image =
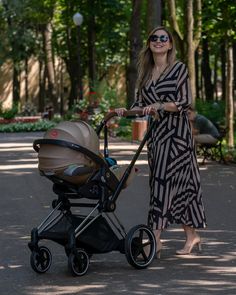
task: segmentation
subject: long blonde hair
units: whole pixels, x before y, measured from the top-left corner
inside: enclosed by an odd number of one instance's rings
[[[170,42],[172,46],[169,50],[167,54],[167,68],[166,70],[171,67],[174,63],[176,59],[176,50],[173,37],[171,33],[164,27],[156,27],[149,33],[148,38],[146,44],[140,52],[137,65],[138,67],[138,75],[137,79],[136,88],[137,88],[139,93],[140,93],[141,88],[145,86],[152,76],[152,72],[154,64],[154,61],[152,53],[149,46],[150,42],[149,38],[152,35],[157,31],[162,30],[164,30],[167,34],[169,38]]]

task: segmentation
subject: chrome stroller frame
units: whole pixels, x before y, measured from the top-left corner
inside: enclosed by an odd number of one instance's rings
[[[152,262],[156,254],[156,241],[152,230],[143,224],[134,226],[127,234],[124,227],[114,212],[116,208],[116,201],[128,178],[136,161],[140,154],[150,134],[154,122],[152,123],[140,144],[136,153],[119,181],[111,171],[105,159],[109,157],[108,140],[108,127],[107,122],[117,114],[113,112],[107,115],[103,120],[97,130],[98,136],[103,129],[104,131],[104,159],[85,148],[77,144],[62,140],[48,139],[41,139],[34,141],[33,146],[36,152],[39,152],[41,144],[53,144],[69,148],[85,154],[100,166],[99,171],[94,172],[86,183],[80,187],[46,173],[42,173],[54,183],[53,190],[59,197],[52,201],[52,210],[39,226],[31,230],[31,240],[28,244],[31,251],[30,263],[33,270],[38,273],[45,273],[50,268],[52,260],[52,255],[49,249],[44,246],[39,246],[40,240],[46,239],[54,241],[64,246],[66,254],[68,258],[68,269],[74,275],[80,276],[85,274],[88,270],[90,259],[93,254],[104,253],[115,251],[125,254],[129,264],[138,269],[143,269],[149,266]],[[71,209],[76,207],[81,208],[92,208],[88,216],[72,213]],[[126,113],[126,117],[141,116],[141,111],[130,111]],[[89,199],[89,202],[78,202],[83,198]],[[77,202],[71,202],[75,198]]]

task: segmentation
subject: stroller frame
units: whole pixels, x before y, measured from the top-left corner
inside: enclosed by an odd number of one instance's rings
[[[141,224],[134,227],[127,234],[124,227],[114,212],[116,208],[116,201],[128,178],[136,161],[140,154],[150,134],[155,121],[152,122],[138,148],[133,158],[119,181],[110,170],[108,165],[105,159],[109,157],[108,140],[108,127],[107,122],[113,117],[118,115],[113,111],[105,117],[96,131],[98,136],[104,129],[104,159],[87,149],[77,144],[62,140],[50,139],[40,139],[34,141],[33,146],[36,152],[39,152],[41,144],[53,144],[69,148],[85,154],[101,167],[90,176],[88,181],[81,187],[76,186],[51,174],[42,173],[54,183],[53,190],[59,197],[52,201],[52,210],[39,226],[31,230],[31,241],[27,244],[31,251],[30,261],[32,269],[38,273],[44,273],[50,268],[52,260],[52,256],[50,251],[46,246],[39,246],[40,240],[46,239],[54,241],[65,247],[65,251],[68,258],[68,269],[74,275],[81,276],[87,272],[91,255],[98,253],[105,253],[117,250],[126,255],[127,260],[134,268],[143,269],[150,265],[156,254],[156,242],[155,237],[151,229],[145,225]],[[91,208],[90,212],[87,216],[72,213],[71,208]],[[131,118],[142,115],[141,111],[127,111],[125,116]],[[98,188],[98,192],[88,194],[88,190],[96,190],[90,184],[94,182],[99,183]],[[91,202],[71,202],[71,199],[82,199],[89,198]],[[95,238],[97,247],[93,245]],[[99,194],[99,198],[95,197]]]

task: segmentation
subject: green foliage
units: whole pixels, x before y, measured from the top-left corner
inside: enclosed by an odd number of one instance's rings
[[[14,123],[4,124],[0,124],[0,132],[6,132],[4,133],[11,132],[28,132],[41,131],[45,131],[51,128],[55,127],[56,123],[52,121],[43,120],[35,123]]]
[[[129,140],[131,139],[132,131],[132,121],[130,119],[124,118],[120,118],[118,123],[118,127],[116,131],[116,136]]]
[[[3,109],[2,104],[0,104],[0,117],[2,117],[4,119],[13,119],[16,115],[18,111],[18,107],[15,105],[12,106],[12,108],[7,108]]]
[[[223,101],[217,101],[219,102],[213,101],[207,101],[197,100],[196,103],[196,108],[199,114],[201,114],[205,116],[213,122],[219,124],[219,125],[223,124],[224,126],[225,122],[225,102]]]
[[[212,44],[211,48],[213,52],[219,52],[221,45],[225,45],[227,40],[227,42],[233,42],[233,40],[236,40],[236,32],[234,28],[236,27],[236,11],[235,0],[218,0],[216,1],[210,0],[204,4],[202,17],[203,31],[207,36],[209,40],[211,40]]]
[[[21,116],[35,116],[37,113],[35,105],[34,105],[30,103],[24,103],[26,104],[22,105],[21,110]]]

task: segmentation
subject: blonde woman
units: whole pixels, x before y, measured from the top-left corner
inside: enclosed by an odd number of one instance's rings
[[[174,223],[181,224],[184,230],[186,237],[186,241],[182,249],[176,251],[176,254],[183,255],[190,254],[193,248],[197,245],[200,251],[201,241],[196,229],[205,228],[206,224],[199,173],[190,124],[187,114],[187,111],[191,104],[191,93],[188,73],[186,65],[181,62],[176,61],[174,40],[170,32],[165,27],[157,27],[149,34],[146,45],[140,53],[138,65],[137,96],[132,108],[139,108],[143,109],[143,114],[147,115],[154,110],[158,112],[159,118],[156,122],[150,138],[147,143],[148,149],[148,156],[150,171],[150,207],[148,217],[148,224],[154,231],[157,243],[157,256],[160,256],[160,252],[162,247],[161,238],[161,232],[168,227],[169,224]],[[126,109],[122,108],[115,109],[118,115],[122,116]]]

